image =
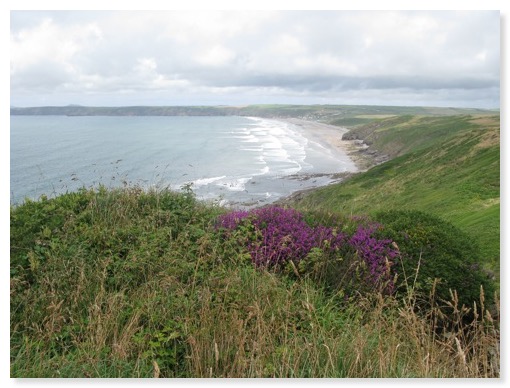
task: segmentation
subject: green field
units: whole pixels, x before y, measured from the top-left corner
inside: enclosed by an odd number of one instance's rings
[[[93,116],[97,115],[116,116],[220,116],[228,115],[247,116],[255,116],[273,118],[297,118],[313,120],[347,126],[352,126],[378,119],[385,116],[398,115],[420,115],[431,116],[489,114],[497,114],[497,112],[480,109],[429,107],[372,106],[366,105],[295,105],[273,104],[261,104],[257,105],[235,106],[136,106],[114,107],[92,107],[75,105],[63,106],[50,106],[21,108],[11,107],[10,115],[50,115]]]

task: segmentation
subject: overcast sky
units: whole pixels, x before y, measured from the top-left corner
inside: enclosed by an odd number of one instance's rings
[[[500,14],[493,11],[408,11],[263,11],[227,12],[129,11],[11,11],[10,62],[10,106],[28,106],[77,104],[94,106],[153,105],[238,105],[256,103],[405,105],[498,108],[500,99]]]

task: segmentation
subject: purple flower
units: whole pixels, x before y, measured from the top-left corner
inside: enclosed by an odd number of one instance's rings
[[[394,258],[399,254],[389,239],[379,239],[376,235],[383,226],[372,222],[366,217],[353,218],[357,223],[357,230],[350,238],[345,234],[333,228],[320,225],[312,227],[306,223],[302,214],[293,209],[288,209],[276,206],[271,206],[247,211],[236,211],[220,216],[217,225],[217,229],[224,229],[228,235],[235,230],[241,231],[241,235],[255,265],[265,267],[280,267],[292,260],[295,264],[306,258],[312,248],[320,248],[325,253],[339,251],[343,254],[354,255],[365,264],[367,271],[363,275],[366,282],[374,288],[378,287],[387,292],[392,292],[394,287],[391,272]],[[245,229],[241,229],[241,225],[245,225]]]
[[[387,291],[391,292],[394,286],[392,281],[391,268],[393,264],[393,259],[398,256],[398,251],[392,246],[393,241],[388,239],[378,239],[374,234],[383,227],[379,224],[373,223],[367,226],[359,226],[354,234],[349,240],[349,244],[355,249],[358,256],[366,264],[368,271],[368,279],[375,286],[386,284]]]
[[[249,212],[245,211],[236,211],[222,215],[218,219],[217,228],[223,228],[229,230],[234,230],[239,225],[241,221],[249,215]]]
[[[345,238],[342,234],[335,234],[332,228],[321,226],[313,228],[308,225],[303,218],[302,214],[295,210],[275,206],[253,209],[249,212],[241,211],[231,212],[220,217],[218,221],[218,227],[230,230],[235,230],[243,220],[248,220],[254,227],[258,237],[255,241],[250,240],[248,246],[253,262],[259,266],[280,266],[292,260],[296,263],[306,257],[313,247],[321,247],[327,245],[330,250],[339,247]]]

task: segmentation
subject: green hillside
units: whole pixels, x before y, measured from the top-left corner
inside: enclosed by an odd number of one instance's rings
[[[494,111],[469,108],[419,107],[352,105],[298,105],[276,104],[256,104],[258,105],[235,106],[135,106],[113,107],[95,107],[75,105],[61,106],[26,107],[11,107],[10,115],[57,115],[80,116],[222,116],[226,115],[247,116],[254,116],[272,118],[297,118],[320,121],[346,127],[367,123],[381,118],[399,115],[418,115],[431,116],[487,114],[494,114]]]
[[[182,377],[330,377],[499,377],[499,309],[486,298],[477,297],[482,314],[474,315],[460,305],[457,297],[430,305],[433,295],[415,281],[407,288],[392,291],[395,279],[402,285],[407,279],[400,266],[389,264],[388,258],[400,256],[389,240],[375,236],[364,218],[341,221],[328,230],[313,213],[301,215],[292,209],[260,208],[238,224],[242,214],[197,202],[191,192],[147,191],[136,188],[83,190],[48,199],[44,198],[11,208],[10,259],[10,374],[12,378],[77,377]],[[428,277],[437,275],[460,286],[458,296],[478,293],[483,282],[488,297],[492,288],[471,258],[471,242],[454,227],[428,217],[417,215],[424,229],[410,227],[417,243],[428,237],[446,242],[428,250]],[[268,266],[266,259],[287,260],[287,265]],[[367,271],[370,263],[380,263],[379,272]],[[319,237],[312,249],[308,244],[313,236]],[[256,225],[256,213],[263,222]],[[404,244],[399,244],[404,259]]]
[[[364,139],[373,148],[394,158],[365,172],[354,176],[345,182],[319,189],[302,198],[296,205],[303,209],[319,209],[346,214],[374,213],[381,210],[398,209],[411,209],[420,210],[439,216],[464,230],[479,242],[489,267],[499,272],[500,192],[500,129],[498,116],[486,117],[461,116],[457,117],[426,117],[404,116],[385,119],[360,127],[349,134],[350,138]]]

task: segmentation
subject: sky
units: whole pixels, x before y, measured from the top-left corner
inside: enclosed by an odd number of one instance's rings
[[[10,10],[10,106],[66,105],[73,104],[92,106],[160,105],[233,105],[277,103],[287,104],[350,104],[373,105],[436,106],[500,108],[500,11],[276,11],[272,10],[258,11],[14,11]]]

